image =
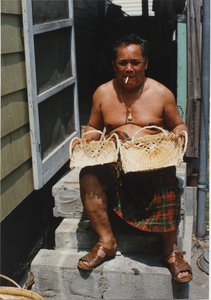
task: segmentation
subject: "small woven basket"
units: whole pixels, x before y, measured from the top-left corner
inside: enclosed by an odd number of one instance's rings
[[[35,293],[31,291],[23,289],[14,281],[9,278],[5,276],[0,274],[0,278],[1,277],[8,280],[13,283],[17,287],[4,287],[0,286],[0,299],[43,299],[42,297]]]
[[[137,131],[133,137],[132,140],[121,143],[120,152],[122,164],[123,169],[125,173],[132,172],[137,172],[154,170],[163,168],[171,166],[178,166],[182,163],[184,155],[186,151],[188,138],[186,131],[183,131],[185,135],[185,144],[183,148],[181,137],[177,137],[174,133],[167,131],[160,127],[154,126],[147,126]],[[141,131],[145,129],[151,129],[153,128],[158,129],[162,131],[161,133],[152,135],[148,135],[138,138],[134,137]]]
[[[96,130],[92,131],[84,132],[83,137],[92,132],[101,134],[101,140],[97,141],[92,141],[88,143],[84,141],[77,137],[72,139],[69,149],[70,157],[70,168],[90,166],[106,164],[107,163],[117,162],[120,145],[118,137],[114,132],[107,140],[104,136],[103,132]],[[74,149],[72,149],[72,142],[78,139],[80,143],[75,145]],[[112,137],[116,137],[117,147],[116,147],[114,142],[110,140]]]

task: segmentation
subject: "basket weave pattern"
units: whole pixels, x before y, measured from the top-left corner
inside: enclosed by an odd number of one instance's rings
[[[0,273],[0,277],[4,278],[13,283],[17,287],[8,287],[0,286],[0,299],[43,299],[41,296],[29,290],[22,289],[17,283],[8,277],[1,274]]]
[[[119,153],[121,160],[123,169],[125,173],[130,172],[137,172],[154,170],[171,166],[179,166],[182,162],[187,146],[188,137],[186,131],[182,131],[185,135],[185,145],[183,146],[181,137],[176,137],[174,133],[168,131],[156,126],[148,126],[138,130],[130,141],[121,142],[116,134],[111,135],[108,139],[105,139],[102,132],[98,131],[94,131],[86,132],[85,134],[92,132],[99,132],[103,137],[101,141],[92,141],[88,143],[77,138],[73,139],[70,144],[70,168],[100,165],[113,162],[117,162]],[[145,129],[153,129],[157,129],[162,132],[158,134],[148,135],[138,138],[135,137],[139,132]],[[73,151],[72,148],[72,144],[74,139],[79,139],[80,143],[75,146]],[[114,142],[109,140],[113,136],[115,136],[117,143],[117,148]]]
[[[135,138],[135,135],[139,132],[144,129],[137,131],[131,141],[127,141],[121,144],[120,152],[121,156],[122,166],[125,173],[129,172],[146,171],[154,170],[171,166],[178,166],[182,163],[185,151],[187,146],[183,147],[181,137],[176,137],[174,133],[165,130],[159,127],[152,126],[144,128],[153,128],[159,129],[163,132],[158,134],[153,135],[149,135],[139,138]],[[187,134],[185,138],[187,144]]]
[[[77,138],[73,139],[70,144],[70,168],[77,167],[83,167],[87,166],[100,165],[108,163],[117,162],[118,158],[119,148],[119,142],[118,138],[116,134],[111,135],[108,139],[105,139],[103,133],[100,131],[90,131],[84,133],[83,137],[87,134],[93,132],[97,133],[96,132],[100,133],[103,137],[101,141],[92,141],[88,143],[84,141]],[[72,150],[72,144],[74,140],[76,140],[77,139],[81,142],[79,144],[75,145],[73,152]],[[109,139],[114,136],[115,136],[117,141],[117,147],[116,147],[114,142]]]

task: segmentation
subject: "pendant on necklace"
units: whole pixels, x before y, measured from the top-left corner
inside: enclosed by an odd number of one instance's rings
[[[131,112],[129,112],[128,119],[128,121],[132,121],[132,116]]]

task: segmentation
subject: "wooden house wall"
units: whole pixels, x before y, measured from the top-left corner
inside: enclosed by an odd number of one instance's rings
[[[29,195],[34,189],[33,185],[32,168],[29,127],[29,121],[27,97],[25,64],[23,39],[22,34],[22,9],[20,0],[12,1],[1,1],[1,221]]]

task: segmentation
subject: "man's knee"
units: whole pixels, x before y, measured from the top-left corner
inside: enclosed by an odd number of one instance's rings
[[[102,188],[103,191],[105,191],[109,190],[109,185],[105,182],[103,181],[102,176],[103,172],[102,168],[99,168],[102,166],[90,166],[82,169],[79,176],[80,184],[80,189],[90,189],[88,190],[95,188]]]

